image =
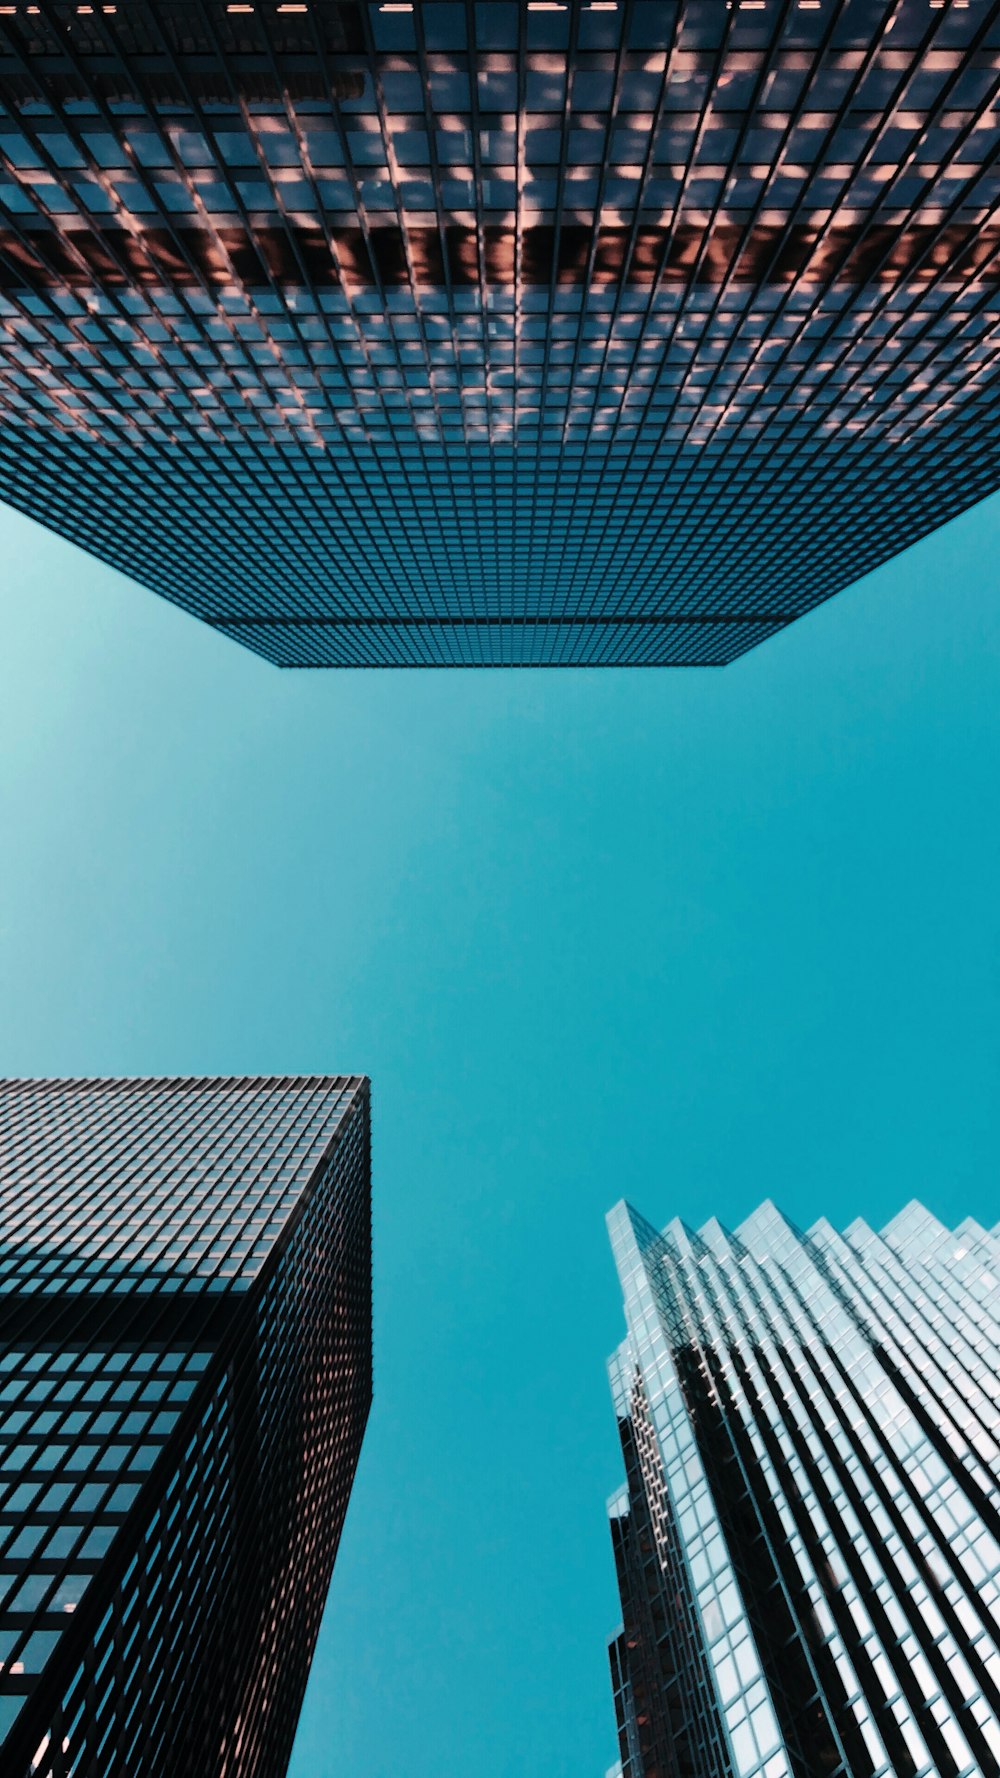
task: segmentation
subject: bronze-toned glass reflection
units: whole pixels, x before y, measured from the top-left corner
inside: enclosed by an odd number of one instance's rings
[[[410,8],[309,0],[293,12],[271,0],[129,0],[128,6],[18,0],[0,10],[0,495],[280,665],[725,663],[995,487],[999,26],[990,0],[578,0],[539,9],[522,0],[420,0]]]

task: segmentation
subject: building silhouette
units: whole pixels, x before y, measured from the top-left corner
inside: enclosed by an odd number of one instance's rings
[[[226,1079],[2,1081],[0,1098],[0,1772],[12,1778],[276,1778],[285,1772],[371,1398],[369,1086],[360,1076]]]
[[[609,1507],[624,1621],[610,1649],[623,1778],[926,1778],[988,1778],[1000,1770],[1000,1235],[967,1220],[953,1233],[913,1203],[879,1234],[857,1221],[841,1235],[823,1220],[803,1234],[766,1204],[732,1235],[712,1221],[697,1233],[674,1221],[660,1234],[622,1204],[608,1222],[624,1294],[628,1333],[610,1368],[627,1475]]]
[[[343,0],[17,1],[0,7],[0,496],[280,665],[726,663],[997,486],[998,170],[995,157],[1000,26],[992,0],[441,0],[369,5]]]

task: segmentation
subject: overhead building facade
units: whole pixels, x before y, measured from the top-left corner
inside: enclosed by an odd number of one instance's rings
[[[19,0],[0,7],[0,496],[279,665],[719,664],[730,661],[1000,483],[996,380],[1000,171],[995,160],[1000,21],[991,0],[422,0],[412,4],[263,0]]]
[[[5,1778],[283,1778],[372,1396],[368,1084],[361,1076],[225,1079],[3,1081],[0,1085],[0,1766]]]
[[[609,1506],[624,1621],[610,1649],[623,1778],[997,1778],[1000,1755],[1000,1235],[969,1221],[952,1233],[914,1203],[878,1234],[860,1221],[839,1233],[823,1220],[802,1234],[767,1204],[732,1234],[713,1221],[696,1233],[676,1221],[659,1233],[623,1204],[609,1218],[629,1331],[610,1368],[628,1479]]]

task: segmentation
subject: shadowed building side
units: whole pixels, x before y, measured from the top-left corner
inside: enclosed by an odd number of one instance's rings
[[[0,1154],[3,1160],[0,1254],[0,1468],[7,1486],[0,1497],[0,1762],[9,1778],[130,1778],[195,1771],[219,1778],[277,1778],[285,1772],[372,1395],[368,1087],[358,1076],[288,1079],[0,1082]]]

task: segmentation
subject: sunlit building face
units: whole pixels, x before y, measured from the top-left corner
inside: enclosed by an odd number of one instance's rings
[[[117,5],[15,0],[0,9],[0,495],[269,659],[284,665],[726,663],[996,486],[998,252],[996,122],[1000,29],[991,0],[422,0],[411,5],[262,0],[133,0]]]
[[[624,1621],[610,1648],[623,1778],[980,1778],[1000,1769],[1000,1234],[968,1221],[952,1232],[913,1203],[878,1234],[858,1220],[840,1234],[823,1219],[803,1234],[767,1204],[731,1234],[713,1221],[696,1233],[677,1221],[659,1233],[623,1204],[609,1218],[629,1330],[610,1367],[627,1482],[609,1504]]]
[[[281,1777],[285,1771],[371,1398],[368,1085],[361,1077],[0,1082],[0,1769],[6,1778]]]

